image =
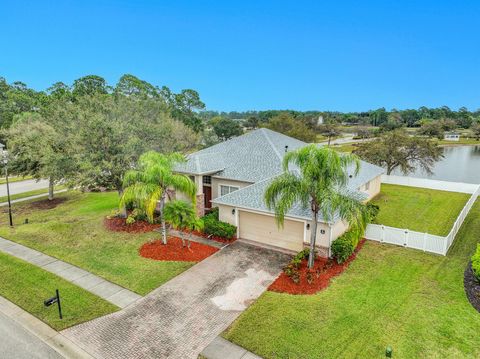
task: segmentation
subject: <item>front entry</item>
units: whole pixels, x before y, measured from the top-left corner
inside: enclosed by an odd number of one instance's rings
[[[204,200],[204,208],[207,210],[211,209],[212,203],[211,205],[212,195],[212,191],[210,186],[205,186],[204,184],[203,188]]]

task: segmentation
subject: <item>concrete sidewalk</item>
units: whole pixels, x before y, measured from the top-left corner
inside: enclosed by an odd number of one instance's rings
[[[207,359],[262,359],[262,358],[233,343],[219,336],[218,336],[199,354]]]
[[[27,197],[16,199],[11,201],[12,204],[22,202],[49,196],[47,191],[46,193],[44,193]],[[54,194],[58,194],[64,192],[65,192],[69,189],[64,189],[62,190],[54,191]],[[9,205],[8,204],[8,202],[1,202],[0,205],[0,207]]]
[[[106,280],[80,268],[47,255],[35,250],[9,240],[0,237],[0,251],[11,255],[37,266],[58,276],[116,305],[121,308],[124,308],[141,298],[141,296],[127,289],[110,282]]]

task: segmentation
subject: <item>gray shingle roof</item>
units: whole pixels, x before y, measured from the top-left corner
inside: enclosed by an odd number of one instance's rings
[[[176,167],[176,171],[198,175],[210,174],[219,177],[254,183],[253,184],[231,193],[213,200],[212,203],[222,204],[272,213],[267,208],[263,200],[265,190],[272,180],[283,172],[282,164],[286,145],[289,151],[303,147],[308,144],[268,129],[262,128],[194,153],[187,157],[187,162]],[[357,176],[353,176],[353,167],[347,170],[352,175],[346,188],[352,195],[361,197],[364,195],[358,191],[359,187],[383,173],[384,169],[361,160],[360,172]],[[296,204],[288,213],[288,216],[310,219],[310,210],[302,208],[300,204]],[[335,215],[333,221],[338,220],[338,215]],[[292,166],[290,170],[296,170]]]
[[[215,174],[216,177],[220,177],[253,183],[273,176],[282,172],[282,162],[286,145],[289,151],[305,146],[306,143],[273,131],[268,129],[262,128],[218,144],[192,154],[187,157],[187,162],[176,167],[177,171],[196,175],[205,174]]]
[[[268,209],[264,201],[264,194],[266,189],[277,175],[266,179],[221,197],[211,200],[215,204],[222,204],[242,208],[255,210],[265,212],[272,213],[274,212]],[[345,193],[360,200],[366,199],[366,194],[358,190],[361,185],[375,178],[384,172],[383,168],[361,161],[361,168],[359,173],[356,177],[352,177],[349,182]],[[303,208],[300,203],[297,203],[288,211],[287,216],[305,219],[311,219],[311,210],[308,208]],[[340,218],[337,212],[330,221],[334,223]],[[325,218],[319,215],[319,222],[326,222]],[[348,171],[353,173],[353,167]]]

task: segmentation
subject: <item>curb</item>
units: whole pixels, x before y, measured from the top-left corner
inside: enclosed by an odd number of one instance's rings
[[[94,359],[94,357],[82,349],[67,338],[40,320],[13,303],[3,297],[0,296],[0,312],[23,327],[25,329],[61,355],[66,358]]]

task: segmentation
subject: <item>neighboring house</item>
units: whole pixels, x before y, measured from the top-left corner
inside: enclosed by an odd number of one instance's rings
[[[445,133],[444,138],[445,140],[450,141],[459,141],[460,139],[460,134],[456,133]]]
[[[262,128],[189,155],[186,163],[177,167],[176,171],[191,176],[197,186],[197,211],[200,216],[213,206],[218,207],[220,220],[237,226],[237,236],[246,240],[293,251],[299,251],[310,241],[311,215],[310,210],[296,206],[287,214],[283,228],[279,229],[276,223],[273,211],[268,210],[264,202],[264,193],[272,179],[283,172],[282,164],[284,153],[306,146],[306,143],[268,129]],[[360,195],[362,199],[368,200],[379,193],[383,168],[361,161],[360,173],[356,176],[350,174],[348,189]],[[323,218],[319,219],[317,242],[321,255],[328,255],[331,242],[346,231],[347,227],[335,214],[332,221],[328,223]]]

